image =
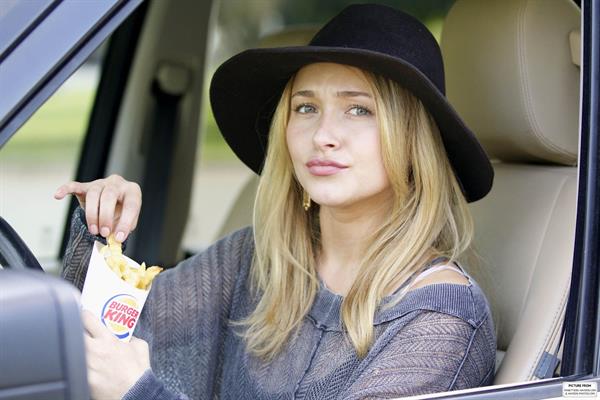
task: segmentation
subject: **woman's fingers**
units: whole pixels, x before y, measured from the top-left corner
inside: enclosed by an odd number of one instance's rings
[[[80,206],[85,210],[86,216],[86,220],[90,233],[96,235],[99,233],[97,225],[98,224],[97,220],[98,188],[93,188],[94,182],[86,183],[71,181],[59,187],[54,195],[55,199],[61,200],[67,195],[71,194],[76,196]],[[90,196],[90,191],[92,195]]]
[[[54,197],[59,200],[63,199],[67,195],[71,194],[76,196],[81,207],[85,210],[86,220],[90,233],[96,236],[99,232],[98,225],[98,213],[99,197],[102,190],[101,185],[98,184],[98,181],[88,182],[83,183],[81,182],[72,181],[60,186],[55,193]]]
[[[139,214],[141,207],[141,190],[138,184],[127,181],[121,177],[116,175],[112,175],[106,179],[107,183],[104,188],[101,199],[100,220],[101,228],[100,232],[104,236],[114,233],[117,240],[121,242],[125,240],[131,231],[136,227]]]
[[[59,200],[63,199],[67,195],[72,194],[76,196],[81,206],[84,207],[85,205],[85,196],[86,188],[88,184],[86,183],[82,183],[74,181],[71,181],[59,187],[56,191],[54,195],[55,199]]]
[[[100,197],[99,208],[99,219],[98,224],[100,233],[103,237],[107,237],[111,234],[113,227],[113,222],[115,218],[117,203],[119,196],[118,189],[106,184],[103,189]]]
[[[141,207],[141,190],[137,184],[133,184],[124,196],[121,208],[121,214],[114,231],[116,232],[115,237],[118,241],[122,242],[126,239],[130,232],[134,230],[137,225],[139,214]]]
[[[99,215],[100,197],[104,188],[98,184],[93,184],[97,181],[93,181],[89,186],[85,196],[85,212],[86,220],[88,227],[89,231],[94,235],[98,235],[100,233],[99,222]]]
[[[92,399],[120,399],[136,383],[146,370],[150,369],[150,362],[148,344],[140,339],[132,338],[130,343],[121,342],[117,339],[88,312],[84,311],[81,316],[87,331],[84,335],[88,380]]]
[[[96,317],[88,310],[82,310],[81,315],[84,328],[91,338],[111,338],[116,339],[104,325],[98,321]]]
[[[85,211],[86,221],[89,231],[94,235],[101,235],[107,238],[111,233],[115,233],[115,238],[119,241],[124,241],[130,233],[136,227],[141,207],[141,189],[136,183],[128,181],[118,175],[112,175],[106,178],[87,183],[75,182],[70,182],[58,188],[54,195],[55,199],[61,199],[70,194],[77,196],[79,203]]]

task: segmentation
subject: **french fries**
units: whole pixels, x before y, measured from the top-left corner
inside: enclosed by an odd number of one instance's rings
[[[101,248],[100,252],[104,257],[107,264],[114,273],[121,279],[133,286],[139,289],[146,290],[150,288],[152,281],[164,268],[157,266],[146,267],[145,263],[141,264],[140,268],[133,268],[128,265],[127,261],[123,255],[121,245],[114,237],[111,233],[107,240],[107,245]]]

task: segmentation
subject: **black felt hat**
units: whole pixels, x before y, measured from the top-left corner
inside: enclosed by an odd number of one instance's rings
[[[235,55],[220,66],[213,76],[210,89],[210,99],[215,119],[226,141],[239,158],[255,172],[260,173],[265,159],[270,123],[277,103],[286,84],[292,75],[305,65],[318,62],[330,62],[354,66],[394,80],[419,98],[437,122],[447,154],[467,201],[475,201],[485,196],[491,188],[494,174],[491,164],[483,148],[446,99],[442,55],[436,40],[423,24],[413,17],[390,7],[372,4],[350,5],[331,20],[318,32],[307,46],[284,47],[251,49]]]

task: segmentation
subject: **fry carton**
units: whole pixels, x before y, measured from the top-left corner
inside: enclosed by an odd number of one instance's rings
[[[82,308],[91,311],[119,340],[126,341],[130,340],[149,292],[149,290],[141,289],[122,279],[109,265],[103,253],[104,244],[95,241],[82,292],[81,300]],[[118,250],[119,261],[126,265],[121,265],[128,275],[144,276],[145,265],[141,265],[121,254],[119,245]]]

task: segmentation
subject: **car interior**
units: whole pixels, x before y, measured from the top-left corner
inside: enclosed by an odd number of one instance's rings
[[[447,87],[449,99],[477,134],[494,163],[495,177],[493,189],[487,197],[471,205],[476,227],[476,248],[480,253],[483,271],[489,279],[488,294],[496,311],[499,363],[495,383],[505,383],[552,377],[553,366],[549,372],[544,365],[556,352],[561,340],[562,324],[569,289],[576,221],[579,87],[579,69],[571,54],[576,51],[566,39],[579,33],[580,15],[576,5],[569,1],[541,2],[523,0],[507,4],[467,1],[456,4],[446,19],[442,41],[447,71]],[[473,15],[485,15],[474,20]]]
[[[485,198],[470,205],[476,228],[475,255],[467,269],[483,287],[491,303],[497,331],[498,342],[495,385],[520,383],[559,376],[565,312],[571,281],[577,206],[579,129],[581,10],[574,0],[522,0],[504,1],[456,0],[445,17],[440,42],[445,65],[447,98],[475,133],[493,162],[495,173],[493,189]],[[145,196],[139,225],[127,244],[128,256],[171,267],[184,257],[201,249],[203,245],[183,245],[189,225],[204,223],[192,210],[192,204],[210,195],[211,187],[198,187],[192,166],[203,162],[202,153],[195,150],[203,143],[208,112],[206,91],[212,71],[209,61],[209,45],[217,35],[212,29],[218,8],[210,1],[182,0],[176,2],[156,1],[142,5],[143,20],[133,15],[129,25],[116,32],[111,39],[123,49],[107,53],[82,153],[76,178],[83,181],[116,173],[141,184]],[[246,172],[239,178],[231,196],[220,200],[226,207],[210,234],[212,241],[252,223],[252,208],[258,177]],[[306,44],[320,25],[305,23],[265,30],[256,46],[282,46]],[[125,44],[133,38],[137,41],[134,56]],[[76,203],[72,200],[65,224]],[[122,83],[114,76],[124,74]],[[0,399],[3,393],[0,372]]]

